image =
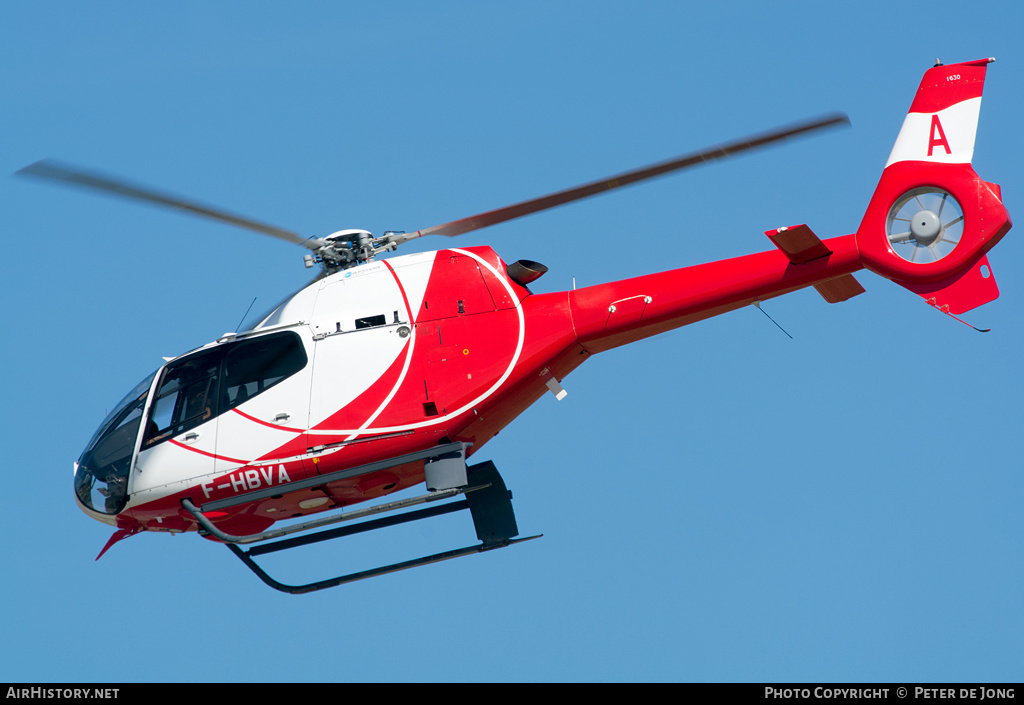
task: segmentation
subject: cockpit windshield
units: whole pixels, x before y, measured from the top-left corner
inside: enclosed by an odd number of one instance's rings
[[[118,514],[127,502],[127,483],[131,462],[146,401],[154,377],[155,371],[133,388],[105,419],[90,441],[75,467],[75,491],[78,498],[85,507],[106,514]]]
[[[119,514],[128,503],[128,483],[136,448],[146,451],[249,401],[306,367],[308,360],[302,341],[292,330],[205,347],[168,363],[138,384],[103,421],[75,466],[75,494],[85,509],[109,515]],[[150,392],[156,374],[160,374],[151,401]],[[145,433],[140,434],[145,415]]]

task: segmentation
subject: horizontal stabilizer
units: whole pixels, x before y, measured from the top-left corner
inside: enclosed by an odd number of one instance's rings
[[[847,274],[815,285],[814,287],[828,303],[838,303],[865,292],[864,288],[852,274]]]
[[[833,254],[806,224],[790,227],[785,227],[766,232],[766,234],[773,242],[789,259],[794,264],[801,264]]]
[[[832,251],[813,232],[806,224],[790,227],[785,227],[765,232],[772,241],[787,257],[793,265],[801,265],[831,255]],[[844,301],[866,291],[851,273],[813,285],[827,303],[836,303]]]

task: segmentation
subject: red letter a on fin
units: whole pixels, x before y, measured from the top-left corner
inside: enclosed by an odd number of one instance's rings
[[[947,154],[952,154],[937,114],[933,114],[931,122],[930,135],[927,156],[932,156],[934,147],[939,146],[943,147]]]

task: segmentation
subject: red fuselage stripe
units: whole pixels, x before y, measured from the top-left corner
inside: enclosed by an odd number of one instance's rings
[[[211,453],[195,448],[172,439],[168,442],[178,447],[200,455],[233,463],[247,464],[249,461],[232,458]]]
[[[279,425],[269,422],[267,422],[243,412],[240,409],[236,408],[231,410],[248,420],[276,430],[298,433],[304,432],[300,429],[296,429]]]

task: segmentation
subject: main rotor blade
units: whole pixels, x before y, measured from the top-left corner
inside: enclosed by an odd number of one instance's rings
[[[813,120],[784,127],[760,134],[743,138],[652,165],[523,202],[403,235],[403,241],[429,235],[455,236],[565,204],[675,171],[726,157],[802,134],[829,127],[849,123],[849,118],[845,114],[836,113]]]
[[[159,192],[153,189],[130,184],[121,180],[57,163],[51,160],[42,160],[18,170],[17,175],[37,177],[93,189],[188,212],[254,231],[293,243],[315,249],[307,240],[296,233],[269,225],[174,195]]]

